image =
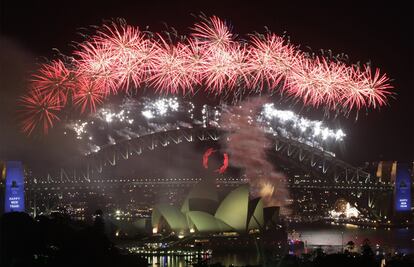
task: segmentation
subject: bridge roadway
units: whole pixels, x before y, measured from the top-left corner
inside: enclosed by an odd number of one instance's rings
[[[26,190],[64,191],[79,190],[89,190],[106,188],[133,187],[190,187],[202,181],[202,178],[170,178],[168,179],[119,179],[97,180],[85,181],[87,180],[69,181],[54,181],[26,182]],[[378,191],[393,191],[393,185],[387,183],[361,182],[359,184],[342,182],[330,183],[321,180],[305,181],[296,181],[298,180],[288,182],[288,187],[292,189],[315,189],[338,190]],[[248,183],[247,179],[227,178],[218,178],[215,183],[219,186],[223,186],[234,187]]]

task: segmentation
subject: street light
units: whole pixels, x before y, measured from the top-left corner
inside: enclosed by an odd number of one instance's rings
[[[344,252],[344,240],[343,242],[344,233],[345,232],[341,231],[341,239],[342,253]]]

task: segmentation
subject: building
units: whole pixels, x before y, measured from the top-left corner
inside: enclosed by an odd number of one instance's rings
[[[271,220],[275,220],[278,218],[277,213],[278,209],[274,207],[268,208],[264,208],[262,198],[256,198],[250,199],[248,184],[238,187],[225,196],[223,200],[219,201],[218,195],[213,185],[206,183],[200,183],[193,188],[187,196],[180,208],[172,205],[162,203],[158,204],[153,207],[151,221],[153,234],[174,234],[178,236],[183,237],[194,233],[199,234],[225,233],[244,234],[263,231],[268,223],[265,219],[265,215],[269,213],[265,210],[273,211],[273,214],[266,216]]]

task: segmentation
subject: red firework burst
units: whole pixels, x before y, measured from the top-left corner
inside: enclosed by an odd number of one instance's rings
[[[48,133],[49,128],[53,127],[55,121],[60,120],[56,113],[61,110],[62,106],[52,95],[48,94],[43,94],[38,90],[35,89],[30,91],[25,95],[22,96],[19,101],[21,108],[19,111],[22,118],[21,125],[21,130],[28,135],[31,135],[34,130],[39,126],[42,128],[44,134]]]
[[[233,43],[234,36],[231,32],[229,28],[224,21],[213,15],[212,17],[203,21],[199,23],[196,23],[192,29],[195,32],[191,35],[197,39],[200,45],[206,45],[210,49],[221,48],[226,47]]]
[[[366,66],[365,65],[363,73],[359,75],[359,87],[367,102],[368,107],[372,107],[374,108],[383,106],[387,104],[387,98],[394,93],[389,90],[393,88],[389,82],[389,78],[384,74],[381,75],[379,69],[376,69],[374,75],[372,75],[372,71],[370,67]],[[352,109],[352,105],[347,108]]]
[[[193,28],[194,33],[192,35],[195,39],[197,44],[203,53],[202,59],[203,59],[200,69],[200,75],[208,90],[221,94],[225,88],[232,89],[237,85],[241,78],[244,78],[244,82],[247,82],[245,68],[246,54],[246,50],[245,46],[235,42],[234,37],[226,23],[217,17],[214,16],[196,24]]]
[[[240,83],[248,83],[247,75],[245,71],[246,61],[246,47],[236,44],[226,48],[219,48],[209,51],[206,55],[202,67],[202,72],[201,74],[204,82],[208,90],[211,90],[221,95],[224,89],[233,89]]]
[[[102,84],[87,77],[79,77],[77,86],[78,85],[77,89],[74,93],[73,97],[73,101],[74,105],[80,107],[82,113],[87,112],[85,111],[95,112],[98,105],[102,104],[105,98],[106,94],[102,87]]]
[[[287,75],[287,82],[286,91],[291,95],[302,100],[305,105],[311,105],[317,107],[324,104],[329,109],[334,109],[342,104],[341,101],[341,95],[343,90],[347,90],[346,85],[348,81],[348,77],[345,75],[347,70],[343,64],[332,62],[329,63],[323,59],[310,60],[303,57],[289,75]]]
[[[49,98],[53,98],[59,103],[66,104],[68,95],[73,88],[73,75],[64,64],[61,60],[55,60],[48,63],[42,65],[38,71],[38,73],[32,76],[32,87],[39,91],[41,94],[45,95]]]
[[[89,41],[79,45],[79,50],[75,51],[75,55],[79,57],[75,60],[76,70],[76,74],[79,76],[88,77],[96,83],[103,90],[105,94],[113,93],[116,94],[118,89],[118,83],[116,79],[116,75],[113,70],[115,65],[116,59],[116,55],[107,50],[106,47],[99,43],[94,41]]]
[[[270,33],[264,36],[254,35],[247,44],[236,40],[226,23],[214,16],[195,24],[191,38],[172,44],[161,38],[152,38],[161,35],[141,32],[138,27],[128,25],[124,22],[120,22],[103,25],[95,34],[77,47],[73,64],[69,70],[60,59],[43,65],[37,74],[33,76],[33,87],[37,89],[36,97],[44,97],[48,103],[56,102],[65,106],[69,94],[73,92],[73,103],[81,108],[81,112],[88,110],[94,111],[109,93],[115,94],[128,90],[132,87],[138,88],[144,84],[152,84],[159,92],[176,93],[194,92],[194,87],[201,86],[217,94],[227,94],[237,87],[246,87],[246,89],[273,90],[278,88],[292,97],[301,101],[306,105],[347,112],[364,108],[377,108],[387,104],[387,99],[392,93],[388,77],[375,68],[375,74],[368,65],[362,69],[320,57],[311,58],[277,35]],[[27,122],[26,132],[31,132],[34,126]]]
[[[262,90],[267,87],[269,89],[275,89],[281,82],[296,66],[299,59],[298,54],[294,49],[292,45],[286,44],[286,42],[283,38],[273,34],[269,34],[262,38],[258,36],[251,36],[251,42],[252,46],[249,50],[247,58],[247,71],[249,74],[249,83],[252,88],[258,88]]]
[[[104,47],[106,52],[113,55],[112,70],[114,77],[117,81],[117,86],[129,90],[131,82],[137,89],[143,83],[152,69],[154,69],[154,63],[158,49],[157,44],[151,40],[146,38],[146,35],[140,31],[138,27],[133,27],[123,22],[117,23],[113,23],[110,25],[104,25],[103,27],[93,39],[97,43]]]
[[[158,47],[152,71],[152,75],[149,81],[156,89],[168,92],[176,93],[181,90],[181,91],[185,92],[193,89],[194,85],[199,83],[197,68],[197,61],[193,53],[193,51],[190,45],[180,43],[176,46],[167,43],[164,39],[160,37],[160,43]]]

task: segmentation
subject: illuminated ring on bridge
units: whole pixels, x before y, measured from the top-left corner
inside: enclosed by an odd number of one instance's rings
[[[229,160],[228,154],[227,153],[223,153],[223,163],[220,168],[214,170],[220,174],[223,174],[227,169],[229,164],[228,160]],[[214,148],[208,148],[203,155],[203,165],[205,169],[208,169],[208,162],[210,155],[216,152],[217,150],[212,149]]]

